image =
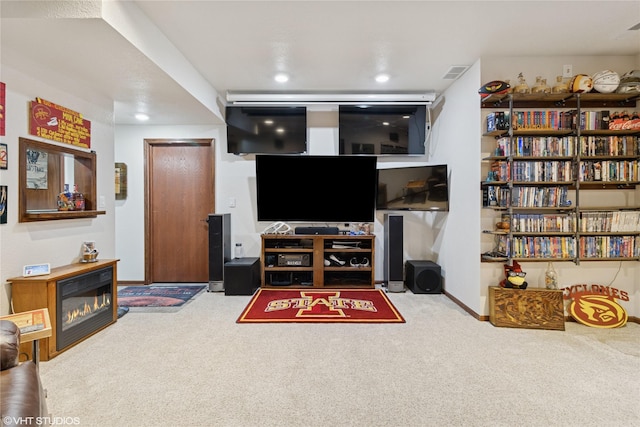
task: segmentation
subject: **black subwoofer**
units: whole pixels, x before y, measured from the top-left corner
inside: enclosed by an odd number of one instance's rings
[[[225,263],[224,268],[224,289],[225,295],[253,295],[256,289],[260,287],[261,282],[260,271],[260,258],[244,257],[246,258],[235,258]]]
[[[416,294],[435,294],[442,293],[442,284],[441,267],[433,262],[431,261],[424,261],[410,260],[405,263],[405,281],[406,287]]]

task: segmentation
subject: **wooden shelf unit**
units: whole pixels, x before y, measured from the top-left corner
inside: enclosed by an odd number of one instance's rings
[[[639,184],[637,175],[630,174],[640,161],[640,129],[584,129],[588,121],[586,114],[590,111],[597,127],[604,126],[594,114],[599,110],[611,112],[635,108],[640,97],[636,94],[565,93],[561,94],[504,94],[488,96],[481,101],[481,108],[501,111],[505,114],[500,123],[496,112],[495,120],[503,129],[487,129],[482,137],[492,138],[493,153],[483,158],[495,175],[495,180],[482,180],[483,207],[493,210],[512,222],[512,228],[496,233],[486,229],[482,233],[494,235],[495,250],[482,256],[483,262],[526,261],[568,261],[573,262],[607,260],[640,261],[637,251],[630,256],[628,248],[635,246],[640,239],[640,231],[637,227],[623,230],[593,231],[586,228],[585,212],[596,211],[623,212],[640,210],[635,204],[621,207],[593,207],[581,202],[580,195],[590,191],[609,190],[634,191]],[[539,231],[513,227],[524,217],[534,218],[537,213],[541,217],[573,217],[573,223],[560,230]],[[573,196],[572,203],[562,204],[548,202],[530,205],[522,202],[548,198],[545,194],[549,194],[548,199]],[[536,174],[548,177],[543,181],[527,180]],[[614,173],[609,177],[604,172],[609,162]],[[561,118],[562,113],[572,113],[572,121]],[[601,178],[591,173],[602,166]],[[550,139],[545,147],[543,139]],[[551,247],[551,251],[537,249]],[[557,172],[557,180],[551,176]],[[603,213],[601,222],[606,221]]]
[[[19,222],[28,222],[86,218],[95,218],[99,215],[105,215],[106,211],[98,208],[97,181],[97,154],[93,151],[84,151],[69,147],[56,145],[20,137],[19,142],[19,200],[18,204]],[[84,210],[58,210],[58,204],[57,199],[65,184],[74,183],[83,195],[85,205]],[[44,169],[42,178],[47,185],[40,187],[33,187],[29,175],[32,160],[27,153],[37,153],[45,159],[39,167]]]
[[[47,308],[49,313],[52,332],[51,336],[39,340],[40,360],[46,361],[63,352],[117,321],[117,260],[109,259],[101,259],[96,262],[86,263],[78,263],[52,268],[50,274],[46,275],[26,277],[22,276],[6,279],[11,284],[13,309],[16,313],[39,309]],[[112,268],[111,320],[108,324],[94,331],[78,341],[61,350],[57,350],[56,343],[56,333],[58,320],[57,297],[57,285],[59,281],[110,267]],[[27,342],[21,348],[21,353],[27,354],[31,358],[31,348]]]
[[[265,288],[288,288],[297,287],[324,288],[375,288],[375,235],[292,235],[262,234],[261,267],[261,286]],[[332,255],[340,260],[344,261],[344,265],[325,265],[325,260],[329,260]],[[355,247],[334,247],[341,242],[356,245]],[[288,262],[290,265],[279,265],[278,258],[282,259],[280,264]],[[287,261],[283,259],[288,255],[291,258]]]

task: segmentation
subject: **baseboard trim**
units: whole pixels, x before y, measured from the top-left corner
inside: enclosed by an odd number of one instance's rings
[[[139,285],[146,285],[145,281],[118,281],[118,286],[122,286]]]
[[[480,321],[489,321],[489,316],[481,315],[480,315],[471,309],[459,300],[449,293],[445,291],[444,294],[455,303],[459,306],[465,311],[469,314],[476,319]]]

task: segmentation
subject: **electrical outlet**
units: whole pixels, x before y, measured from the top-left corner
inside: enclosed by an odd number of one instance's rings
[[[572,77],[573,75],[572,69],[572,65],[563,65],[563,69],[562,73],[563,77],[567,78],[568,77]]]

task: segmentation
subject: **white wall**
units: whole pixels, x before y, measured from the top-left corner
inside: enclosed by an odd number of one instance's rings
[[[449,167],[450,189],[450,213],[404,212],[404,259],[432,260],[441,266],[447,292],[477,314],[488,316],[488,286],[496,285],[503,277],[501,264],[480,263],[480,254],[493,246],[481,233],[482,228],[491,228],[494,219],[481,208],[480,180],[484,179],[482,168],[482,115],[477,90],[483,82],[495,79],[514,79],[522,68],[534,83],[536,74],[544,76],[550,81],[568,60],[578,70],[590,73],[609,67],[622,73],[633,68],[638,58],[556,58],[524,57],[516,59],[491,57],[477,62],[444,93],[444,101],[432,111],[432,130],[424,157],[380,157],[378,161],[388,167],[430,163],[447,163]],[[121,126],[116,128],[115,160],[128,164],[129,183],[127,200],[117,201],[116,252],[120,258],[119,281],[140,281],[144,280],[143,153],[143,138],[213,138],[216,142],[216,213],[232,213],[232,242],[242,242],[247,256],[260,256],[260,232],[269,224],[257,222],[255,199],[255,155],[239,156],[226,153],[226,132],[224,127],[198,127],[194,126],[172,127]],[[337,114],[330,108],[314,107],[309,110],[308,150],[310,155],[338,154]],[[583,263],[579,266],[566,262],[554,263],[562,285],[590,281],[607,284],[611,281],[620,263],[612,262]],[[624,262],[614,284],[622,289],[630,289],[631,301],[623,304],[630,315],[638,316],[640,265],[633,262]],[[377,212],[374,227],[376,237],[376,280],[383,280],[383,212]],[[539,288],[546,263],[524,263],[530,286]],[[621,193],[612,192],[608,197],[619,198]],[[230,199],[235,202],[235,208],[228,207]]]
[[[1,313],[8,313],[10,288],[5,279],[20,275],[23,264],[48,261],[54,266],[76,261],[83,240],[95,240],[103,258],[119,258],[118,279],[124,281],[140,281],[144,279],[144,214],[143,139],[148,138],[214,138],[216,146],[216,213],[232,213],[232,241],[244,243],[246,256],[260,256],[260,233],[268,224],[256,222],[254,157],[227,154],[225,128],[213,126],[124,126],[114,127],[111,122],[113,111],[107,101],[82,99],[82,95],[57,91],[54,78],[46,82],[31,80],[28,75],[3,66],[2,80],[7,84],[7,135],[0,139],[9,147],[9,169],[0,171],[0,183],[9,186],[9,224],[0,225],[0,276],[3,286],[0,296]],[[550,81],[568,58],[507,58],[486,58],[475,64],[444,93],[444,100],[432,117],[432,133],[425,157],[386,157],[378,160],[391,166],[448,163],[450,169],[450,213],[404,213],[404,233],[405,259],[431,259],[442,266],[447,292],[478,314],[487,315],[486,288],[502,279],[500,266],[479,262],[479,255],[484,249],[481,233],[487,219],[480,211],[481,149],[481,113],[476,92],[481,83],[495,79],[514,79],[522,69],[532,84],[536,75],[544,75]],[[98,195],[105,195],[107,214],[94,219],[86,219],[24,223],[17,223],[17,189],[18,175],[17,152],[18,136],[28,137],[27,104],[37,96],[82,113],[92,124],[92,147],[98,154]],[[623,304],[631,316],[640,316],[640,264],[632,262],[584,262],[579,266],[569,263],[554,263],[562,285],[595,282],[609,284],[629,291],[632,301]],[[338,154],[337,122],[329,111],[310,111],[309,154]],[[590,73],[605,68],[611,68],[621,73],[633,68],[640,68],[640,56],[616,58],[569,58],[575,69]],[[125,162],[128,167],[128,199],[115,202],[113,195],[113,162]],[[382,280],[383,214],[378,212],[374,228],[377,237],[376,280]],[[538,287],[545,263],[525,263],[530,285]],[[229,199],[235,199],[236,208],[229,207]],[[634,194],[636,204],[640,199],[637,189]]]
[[[441,228],[437,241],[443,246],[437,262],[442,266],[446,293],[447,292],[476,313],[482,313],[480,270],[479,264],[480,252],[480,205],[479,188],[480,152],[479,138],[480,106],[477,92],[480,76],[480,60],[465,72],[443,95],[444,100],[433,123],[434,141],[430,149],[439,160],[449,165],[450,181],[450,210],[446,218],[446,226]]]
[[[54,76],[47,82],[31,79],[27,74],[2,65],[2,80],[6,85],[6,135],[0,138],[1,142],[7,144],[9,157],[8,170],[0,170],[0,184],[8,186],[8,223],[0,226],[0,282],[2,286],[0,293],[0,314],[10,314],[10,285],[5,281],[9,278],[22,275],[22,267],[27,264],[48,262],[53,267],[78,262],[83,241],[94,240],[102,258],[115,258],[115,246],[113,126],[111,120],[113,113],[108,103],[91,102],[83,99],[81,93],[75,94],[58,91]],[[18,138],[23,137],[56,145],[56,143],[28,134],[28,106],[37,96],[80,113],[91,122],[91,149],[97,152],[97,194],[104,197],[106,214],[96,218],[59,220],[23,223],[18,223]]]
[[[216,156],[216,186],[223,185],[225,181],[235,182],[232,173],[224,174],[225,171],[218,168],[219,158],[221,149],[219,140],[220,126],[152,126],[128,125],[116,127],[115,132],[114,154],[115,162],[121,162],[127,164],[127,199],[115,200],[116,222],[115,236],[116,246],[116,252],[121,260],[118,269],[118,279],[127,281],[140,282],[144,280],[145,241],[144,230],[144,167],[145,163],[144,152],[144,139],[179,138],[202,138],[214,140]],[[216,207],[224,206],[218,197],[219,192],[216,191]],[[248,197],[247,189],[245,188],[238,192]],[[226,150],[226,145],[222,148]]]
[[[232,245],[238,242],[243,244],[245,256],[259,257],[261,248],[260,233],[270,224],[257,221],[255,169],[255,155],[237,156],[226,152],[226,127],[180,126],[169,127],[157,126],[117,126],[115,132],[115,161],[127,164],[128,182],[128,199],[116,201],[116,252],[121,260],[118,271],[118,281],[141,282],[144,278],[144,138],[214,138],[216,147],[215,154],[216,187],[215,192],[216,213],[231,213]],[[431,225],[436,219],[441,223],[447,214],[410,212],[401,214],[405,217],[404,223],[405,259],[436,259],[439,251],[432,247],[437,236]],[[332,155],[338,153],[337,113],[330,107],[314,107],[309,109],[308,149],[309,155]],[[383,250],[383,213],[378,213],[374,227],[376,237],[376,280],[383,280],[382,260]],[[379,161],[394,166],[434,163],[435,159],[427,162],[427,156],[407,157],[389,156]],[[230,201],[235,202],[235,207],[230,207]]]

